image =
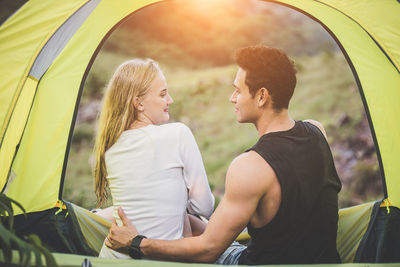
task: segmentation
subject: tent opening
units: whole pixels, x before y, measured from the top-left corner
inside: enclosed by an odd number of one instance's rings
[[[0,28],[1,52],[3,60],[1,93],[4,105],[0,105],[1,138],[0,151],[0,177],[3,191],[27,207],[28,217],[19,216],[16,220],[17,232],[35,232],[54,251],[95,255],[103,241],[109,225],[94,214],[67,201],[89,208],[95,207],[90,167],[93,163],[91,154],[96,126],[96,120],[105,86],[115,67],[125,60],[137,57],[144,58],[149,57],[158,61],[166,76],[170,91],[175,101],[170,110],[171,120],[184,122],[192,129],[202,152],[211,185],[217,198],[223,195],[223,182],[227,166],[233,158],[255,143],[257,136],[251,125],[241,125],[236,122],[228,99],[233,89],[231,85],[236,69],[232,56],[235,48],[260,43],[284,49],[297,63],[298,85],[290,107],[294,119],[316,119],[324,124],[344,188],[340,196],[340,207],[354,206],[339,211],[338,248],[344,262],[397,260],[399,212],[398,170],[396,152],[399,145],[397,115],[400,111],[396,101],[398,94],[398,40],[396,15],[398,2],[372,0],[368,2],[319,0],[303,1],[242,1],[238,0],[202,1],[164,1],[149,5],[136,1],[125,1],[123,5],[113,1],[87,0],[67,1],[62,4],[49,0],[31,0]],[[51,45],[58,49],[50,58],[43,57],[45,48]],[[382,193],[393,202],[356,204],[382,199]],[[68,33],[68,37],[59,42],[57,33]],[[46,235],[52,228],[61,238]],[[386,249],[380,244],[389,244],[390,250]],[[385,10],[385,16],[374,10]],[[382,22],[377,30],[375,21]],[[34,65],[38,60],[47,64]]]
[[[334,154],[336,167],[343,184],[339,206],[345,207],[383,198],[383,190],[378,161],[368,122],[352,71],[336,42],[323,27],[309,17],[288,7],[264,1],[230,1],[228,6],[227,1],[207,2],[200,5],[198,1],[170,1],[153,4],[133,13],[112,31],[95,58],[85,81],[77,115],[65,174],[64,199],[87,208],[93,208],[95,204],[91,166],[94,164],[92,152],[96,130],[96,119],[101,108],[101,101],[107,82],[118,65],[124,61],[133,58],[152,58],[159,62],[164,72],[174,103],[170,108],[171,120],[184,122],[193,130],[203,156],[210,183],[217,198],[222,196],[226,169],[233,158],[255,143],[257,138],[253,125],[237,124],[229,99],[232,89],[231,85],[237,68],[233,60],[234,50],[239,47],[261,43],[284,49],[295,60],[298,73],[298,82],[290,107],[292,116],[296,119],[315,119],[321,122],[326,128],[330,145]]]

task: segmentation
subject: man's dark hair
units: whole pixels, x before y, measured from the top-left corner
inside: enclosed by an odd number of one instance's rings
[[[294,62],[280,49],[270,47],[262,45],[258,45],[241,48],[236,51],[235,59],[240,68],[246,71],[246,77],[245,82],[253,98],[258,89],[262,88],[266,88],[271,96],[273,107],[276,110],[287,109],[296,85],[296,70],[294,66]]]

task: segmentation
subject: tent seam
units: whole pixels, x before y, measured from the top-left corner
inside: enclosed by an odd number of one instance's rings
[[[319,0],[313,0],[315,1],[330,7],[330,8],[334,9],[343,14],[356,23],[370,36],[380,49],[386,56],[388,59],[394,66],[399,73],[400,73],[400,67],[397,63],[395,59],[388,49],[387,49],[385,45],[378,41],[379,39],[375,37],[375,35],[369,31],[368,27],[367,27],[362,26],[365,24],[360,23],[358,20],[351,16],[347,13],[327,3],[323,2]]]
[[[90,0],[84,2],[76,8],[71,12],[64,16],[63,22],[52,30],[43,40],[37,48],[35,53],[32,57],[30,61],[27,65],[20,81],[15,92],[11,103],[4,121],[3,126],[0,132],[0,150],[1,150],[10,122],[14,114],[15,108],[16,107],[22,92],[22,90],[28,78],[31,77],[29,74],[33,65],[43,48],[50,39],[54,34],[65,22],[65,21]],[[25,131],[34,102],[39,84],[41,80],[37,80],[37,83],[33,97],[31,106],[29,109],[25,123],[19,139],[17,144],[17,148],[22,139]],[[13,153],[14,153],[13,158],[9,166],[7,167],[8,169],[7,173],[9,173],[11,169],[15,159],[18,149],[15,149]],[[4,177],[0,177],[0,181],[4,180],[4,186],[6,185],[8,180],[8,176]],[[5,187],[1,188],[2,191]]]
[[[20,96],[22,88],[26,81],[28,77],[32,67],[38,56],[46,44],[54,34],[65,22],[65,21],[90,0],[88,0],[77,8],[72,11],[72,12],[65,15],[66,19],[64,19],[62,23],[53,29],[53,31],[45,37],[36,50],[35,54],[32,57],[30,61],[27,65],[20,81],[15,92],[10,106],[8,110],[7,114],[3,123],[3,126],[0,132],[0,150],[3,143],[5,134],[7,130],[17,102]]]

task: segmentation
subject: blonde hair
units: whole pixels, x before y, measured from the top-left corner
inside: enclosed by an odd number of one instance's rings
[[[148,91],[151,84],[161,71],[157,63],[150,59],[143,60],[135,59],[122,63],[116,70],[109,82],[103,100],[103,104],[99,119],[98,130],[96,138],[94,150],[96,162],[94,171],[95,185],[95,191],[97,199],[97,207],[100,207],[109,197],[108,189],[107,172],[105,162],[105,153],[118,139],[123,131],[127,130],[137,118],[138,113],[134,105],[134,98],[145,95]]]

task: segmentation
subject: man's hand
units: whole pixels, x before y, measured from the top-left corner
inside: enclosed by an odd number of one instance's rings
[[[133,239],[138,233],[134,226],[129,220],[120,206],[118,209],[118,214],[123,224],[122,226],[118,226],[116,222],[115,218],[114,218],[108,235],[105,241],[105,245],[111,249],[127,253],[126,250],[130,245]]]

